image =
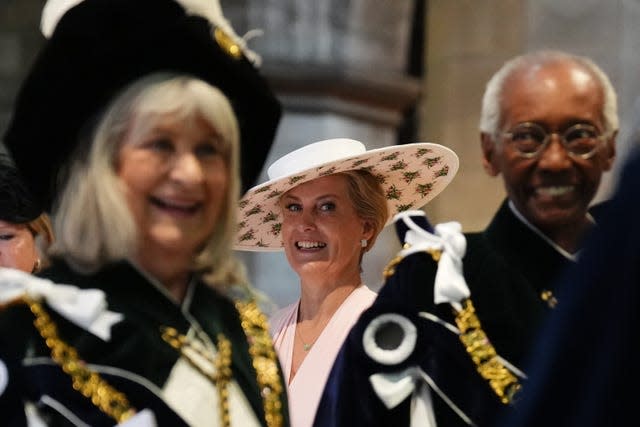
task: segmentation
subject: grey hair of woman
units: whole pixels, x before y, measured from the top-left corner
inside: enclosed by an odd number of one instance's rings
[[[502,118],[501,103],[505,82],[515,73],[521,70],[547,64],[565,62],[574,63],[582,67],[594,76],[599,83],[603,91],[604,100],[603,107],[604,132],[609,134],[619,129],[619,119],[617,109],[617,96],[614,88],[609,78],[599,66],[589,58],[560,51],[552,50],[541,50],[518,56],[506,62],[492,77],[488,82],[482,100],[482,107],[479,127],[480,131],[492,135],[497,135]]]
[[[96,127],[88,151],[85,155],[77,156],[71,164],[66,184],[54,209],[54,226],[57,240],[50,252],[65,259],[74,269],[86,273],[96,271],[108,263],[132,257],[137,249],[137,228],[125,198],[123,183],[117,175],[118,155],[125,136],[130,130],[135,120],[146,120],[148,129],[168,114],[174,115],[181,119],[200,117],[216,130],[227,145],[228,186],[225,203],[213,233],[193,262],[193,270],[203,273],[203,280],[210,285],[221,288],[231,284],[246,284],[244,268],[232,255],[232,243],[235,232],[237,202],[241,186],[239,171],[239,132],[236,117],[226,96],[218,89],[199,79],[171,74],[154,74],[137,81],[124,90],[109,106]]]

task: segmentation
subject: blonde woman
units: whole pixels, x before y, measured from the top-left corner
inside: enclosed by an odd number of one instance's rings
[[[269,167],[269,181],[251,189],[241,200],[240,228],[236,244],[237,249],[262,251],[284,250],[288,262],[299,278],[300,300],[276,313],[270,319],[275,348],[278,352],[288,386],[292,427],[306,427],[312,425],[321,394],[335,358],[351,327],[365,309],[371,305],[377,295],[362,282],[361,264],[364,254],[372,248],[378,235],[388,221],[391,214],[424,205],[446,187],[457,171],[458,159],[452,151],[437,144],[421,143],[387,147],[368,151],[362,142],[341,138],[316,142],[285,155]]]
[[[260,312],[248,300],[235,305],[228,295],[231,288],[247,289],[242,270],[230,253],[239,191],[239,136],[236,118],[227,98],[219,90],[199,79],[157,73],[133,84],[111,104],[99,124],[86,155],[75,160],[55,214],[58,239],[52,250],[52,265],[41,273],[42,279],[11,275],[0,276],[4,290],[26,290],[22,300],[0,311],[0,334],[7,343],[0,352],[0,358],[11,368],[17,360],[22,368],[9,369],[9,386],[19,389],[9,395],[0,393],[0,406],[16,396],[26,404],[8,405],[7,419],[49,423],[71,419],[82,425],[113,425],[135,416],[143,425],[218,425],[261,426],[287,424],[280,408],[286,408],[278,366]]]

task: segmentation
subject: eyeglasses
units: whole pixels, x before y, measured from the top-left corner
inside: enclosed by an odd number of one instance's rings
[[[562,144],[570,156],[582,159],[590,159],[597,151],[601,141],[605,139],[606,135],[601,134],[599,130],[592,125],[584,124],[577,124],[570,127],[560,134],[556,132],[549,133],[542,127],[534,123],[523,123],[518,125],[510,131],[502,134],[516,151],[523,157],[528,158],[534,158],[541,154],[548,145],[551,140],[552,135],[557,134]]]

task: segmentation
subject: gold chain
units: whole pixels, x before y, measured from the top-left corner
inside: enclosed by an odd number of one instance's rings
[[[516,377],[510,370],[506,368],[499,358],[495,349],[484,332],[481,327],[480,321],[475,312],[475,309],[470,299],[463,300],[463,308],[455,313],[456,317],[455,320],[457,325],[461,332],[459,337],[475,365],[477,370],[484,379],[488,381],[492,389],[504,404],[510,403],[521,388],[521,386]]]
[[[232,378],[231,362],[232,348],[230,341],[221,333],[217,335],[217,354],[215,357],[207,350],[203,343],[196,339],[191,339],[179,333],[175,328],[169,327],[161,327],[161,335],[164,341],[180,352],[190,364],[215,384],[218,392],[221,424],[224,427],[230,427],[229,396],[228,385]],[[215,368],[215,372],[211,372],[204,369],[195,359],[191,352],[194,352],[212,364]]]
[[[254,301],[247,302],[236,302],[236,307],[240,314],[241,324],[249,342],[249,352],[252,358],[254,368],[257,374],[257,380],[262,396],[266,422],[268,427],[280,427],[284,424],[282,400],[283,391],[277,358],[269,333],[267,318],[260,310]]]
[[[298,322],[298,325],[296,325],[296,335],[300,340],[303,345],[303,350],[304,352],[308,352],[312,347],[317,339],[317,338],[310,343],[305,342],[300,332],[299,331],[300,327],[299,329],[300,324]]]
[[[81,393],[103,412],[121,424],[135,414],[135,411],[124,394],[115,389],[96,372],[87,367],[79,358],[76,349],[61,340],[58,335],[57,327],[41,304],[26,296],[22,299],[27,303],[35,317],[34,324],[50,350],[52,359],[62,368],[65,373],[71,376],[73,388]]]

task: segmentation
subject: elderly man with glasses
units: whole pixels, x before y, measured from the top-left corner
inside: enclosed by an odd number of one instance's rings
[[[562,297],[554,294],[554,284],[563,269],[575,261],[583,238],[596,221],[588,212],[604,171],[611,169],[615,154],[615,138],[618,127],[615,92],[607,76],[590,60],[561,52],[546,51],[527,54],[507,62],[489,81],[482,104],[481,135],[483,163],[490,176],[502,175],[508,196],[485,231],[465,234],[466,246],[456,222],[430,226],[422,211],[407,211],[396,216],[396,229],[404,247],[385,269],[385,283],[371,308],[364,312],[349,335],[334,364],[316,416],[315,427],[441,425],[447,426],[490,425],[518,401],[522,389],[526,389],[527,363],[540,323],[556,305],[563,305]]]
[[[556,51],[539,51],[517,57],[507,62],[489,81],[483,98],[480,124],[482,159],[485,170],[491,176],[501,175],[508,196],[484,232],[467,234],[468,248],[464,259],[465,275],[488,334],[498,349],[513,362],[520,364],[525,360],[530,343],[542,318],[563,299],[555,294],[554,283],[565,268],[575,262],[585,235],[597,221],[597,215],[590,213],[590,206],[598,189],[603,173],[611,169],[615,156],[615,139],[618,128],[616,94],[609,79],[599,67],[587,58]],[[490,250],[504,260],[504,269],[497,265],[489,266],[482,260]]]

